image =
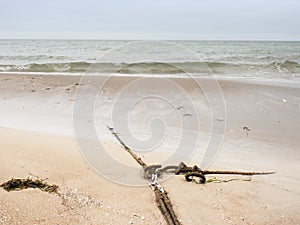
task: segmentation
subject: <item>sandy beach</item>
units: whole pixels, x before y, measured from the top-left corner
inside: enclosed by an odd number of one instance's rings
[[[158,114],[166,118],[167,130],[166,144],[157,150],[140,155],[149,164],[159,163],[170,155],[175,146],[180,124],[176,122],[178,114],[187,121],[198,116],[201,125],[199,130],[193,130],[193,124],[190,125],[190,132],[198,133],[200,137],[196,147],[197,151],[185,163],[189,165],[199,164],[204,154],[203,150],[208,142],[212,123],[226,123],[224,139],[216,159],[211,164],[208,169],[254,171],[275,171],[275,174],[263,176],[211,175],[208,179],[217,178],[216,182],[210,182],[205,184],[189,183],[185,181],[183,176],[174,176],[162,183],[169,195],[176,213],[182,224],[300,224],[300,216],[298,212],[300,205],[300,154],[299,150],[300,116],[300,83],[279,80],[239,79],[219,79],[219,85],[223,92],[227,118],[213,118],[205,95],[190,78],[171,78],[172,82],[179,85],[194,99],[198,114],[194,115],[180,94],[164,89],[168,96],[172,96],[180,106],[176,113],[155,102],[141,104],[131,119],[132,132],[142,136],[147,134],[145,126],[145,118]],[[47,179],[46,183],[59,185],[60,196],[33,189],[7,192],[0,188],[0,224],[165,224],[165,220],[156,205],[154,194],[149,186],[135,187],[118,184],[103,177],[86,163],[74,137],[73,118],[73,109],[78,85],[91,89],[95,86],[93,82],[82,82],[79,76],[4,74],[0,75],[0,184],[12,178],[31,178]],[[109,111],[122,87],[138,79],[138,76],[123,76],[110,79],[101,93],[102,101],[96,110],[95,123],[100,131],[103,143],[113,157],[126,164],[139,167],[111,134],[105,125],[112,125]],[[138,92],[129,90],[129,95],[119,96],[119,101],[130,102],[130,96],[138,96],[143,92],[147,93],[153,79]],[[115,176],[125,176],[128,171],[119,171]],[[208,81],[204,78],[198,78],[205,86]],[[141,111],[144,105],[148,104],[147,112]],[[121,133],[124,140],[129,134]],[[156,106],[148,110],[152,103]],[[250,128],[246,133],[244,127]]]

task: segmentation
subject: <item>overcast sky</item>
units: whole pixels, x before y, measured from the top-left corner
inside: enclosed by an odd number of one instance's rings
[[[161,39],[220,40],[300,40],[300,0],[294,0],[83,0],[0,0],[0,38],[22,38],[89,39]]]

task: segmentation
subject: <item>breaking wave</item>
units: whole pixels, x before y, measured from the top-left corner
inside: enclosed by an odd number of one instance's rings
[[[100,63],[78,62],[56,63],[42,63],[40,64],[36,63],[24,65],[0,65],[0,72],[62,72],[83,73],[87,71],[90,71],[102,73],[114,73],[137,74],[179,74],[183,73],[204,74],[247,74],[251,75],[256,74],[284,74],[291,75],[300,74],[300,64],[296,62],[287,60],[282,62],[274,62],[266,64],[250,64],[218,62],[172,62],[168,63],[162,62],[153,62],[123,63],[113,63],[107,62]]]

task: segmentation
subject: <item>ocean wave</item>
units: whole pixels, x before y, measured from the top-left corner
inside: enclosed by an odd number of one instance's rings
[[[57,63],[42,63],[40,64],[36,63],[24,65],[0,65],[0,71],[5,72],[88,72],[111,73],[116,73],[137,74],[141,73],[146,74],[176,74],[187,73],[210,74],[248,74],[269,73],[300,74],[300,64],[296,62],[287,60],[282,62],[275,62],[264,64],[229,63],[227,62],[167,62],[169,63],[161,62],[148,62],[126,63],[113,63],[107,62],[99,63],[79,62]]]
[[[26,61],[35,61],[52,60],[72,60],[74,59],[68,56],[59,55],[53,56],[55,55],[0,55],[0,60],[4,60]]]

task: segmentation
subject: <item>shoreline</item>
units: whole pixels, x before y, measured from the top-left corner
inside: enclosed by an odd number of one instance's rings
[[[119,77],[132,77],[136,78],[145,77],[163,78],[178,79],[184,79],[192,77],[198,79],[215,79],[220,81],[229,80],[236,81],[240,80],[245,81],[254,81],[258,83],[263,82],[270,82],[276,84],[284,83],[291,84],[296,81],[297,86],[300,81],[300,77],[294,76],[296,77],[271,77],[265,76],[267,77],[255,76],[231,76],[220,74],[213,74],[205,75],[194,73],[170,74],[164,74],[166,73],[158,74],[136,73],[95,73],[73,72],[9,72],[1,71],[0,76],[8,76],[12,75],[23,76],[47,76],[78,77],[88,76],[95,77],[99,76],[100,77],[106,77],[110,76]]]
[[[0,125],[20,129],[26,129],[30,127],[33,130],[45,132],[73,135],[72,120],[72,112],[77,90],[81,81],[80,76],[68,76],[18,75],[0,74],[1,86],[0,94],[3,96],[0,100],[0,104],[3,109],[1,114]],[[224,99],[227,116],[227,121],[226,135],[235,135],[238,139],[246,133],[242,131],[243,126],[247,126],[249,122],[255,125],[259,125],[255,119],[262,120],[262,125],[263,135],[256,135],[255,138],[272,138],[274,136],[266,133],[275,131],[278,133],[274,141],[285,141],[285,138],[277,139],[278,135],[286,135],[286,142],[294,142],[295,138],[289,138],[290,135],[297,135],[296,129],[300,129],[300,122],[296,116],[300,109],[300,97],[299,95],[300,83],[279,82],[272,82],[253,79],[251,80],[225,79],[213,79],[213,84],[216,91],[219,87]],[[175,78],[164,79],[182,87],[184,91],[194,99],[199,99],[200,106],[196,101],[195,107],[200,107],[197,114],[203,116],[201,131],[205,133],[209,133],[211,128],[212,120],[211,116],[208,111],[210,107],[207,102],[207,98],[204,93],[195,81],[187,78]],[[139,80],[140,76],[117,76],[109,79],[107,83],[103,95],[106,101],[102,104],[110,104],[116,97],[121,88],[133,82]],[[38,126],[34,123],[30,123],[26,124],[25,119],[21,116],[28,113],[27,117],[32,117],[33,114],[45,124],[46,120],[42,115],[48,110],[54,125],[46,123],[50,128],[46,126]],[[20,115],[20,121],[12,122],[10,110],[17,111]],[[202,86],[209,85],[211,80],[200,76],[197,80]],[[100,88],[90,83],[89,76],[84,79],[85,85],[91,88]],[[145,81],[149,78],[151,82],[156,82],[161,77],[142,77]],[[287,123],[283,125],[280,120],[281,115],[285,119]],[[97,81],[97,77],[91,76],[91,81]],[[287,113],[294,116],[291,118],[284,116]],[[59,126],[55,121],[59,121],[64,126]],[[179,98],[177,104],[184,104]],[[266,120],[271,120],[274,114],[274,119],[265,124]],[[41,105],[37,109],[36,101]],[[107,114],[104,119],[108,124]],[[164,92],[168,97],[172,95]],[[240,132],[236,132],[239,125]],[[25,123],[24,126],[17,126],[23,123]],[[43,98],[48,101],[43,103]],[[285,132],[280,131],[283,127]],[[99,81],[102,82],[102,75]],[[210,95],[214,96],[214,92]],[[10,109],[6,109],[8,105]],[[256,106],[259,110],[255,109]]]

